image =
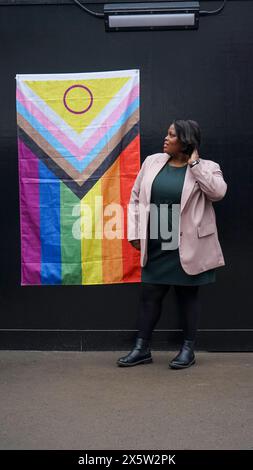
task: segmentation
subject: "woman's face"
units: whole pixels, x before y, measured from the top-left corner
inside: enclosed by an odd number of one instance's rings
[[[176,133],[174,125],[173,124],[169,127],[168,132],[168,133],[164,140],[164,145],[163,149],[165,153],[172,154],[177,154],[181,152],[182,150],[182,145],[177,136],[176,137]]]

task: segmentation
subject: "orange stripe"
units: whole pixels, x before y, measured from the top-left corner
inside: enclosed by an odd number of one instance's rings
[[[129,202],[132,187],[140,168],[140,139],[138,135],[125,149],[120,156],[120,174],[121,176],[120,181],[121,203],[124,209],[124,237],[122,241],[123,273],[123,282],[140,282],[141,278],[140,257],[140,252],[133,248],[127,239],[127,206]]]
[[[106,238],[106,225],[111,220],[115,218],[115,212],[112,212],[112,216],[103,216],[104,228],[104,235],[102,241],[102,258],[103,280],[103,284],[114,283],[121,283],[123,275],[122,256],[122,239],[118,238],[110,239]],[[101,193],[103,197],[103,213],[107,205],[113,203],[117,203],[120,207],[120,166],[119,157],[101,178]],[[110,225],[115,232],[118,227],[119,229],[119,234],[124,232],[123,221],[120,216],[118,226]]]

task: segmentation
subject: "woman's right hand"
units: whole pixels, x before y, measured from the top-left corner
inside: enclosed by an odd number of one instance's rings
[[[138,239],[134,240],[131,240],[130,242],[132,246],[136,249],[140,251],[140,240]]]

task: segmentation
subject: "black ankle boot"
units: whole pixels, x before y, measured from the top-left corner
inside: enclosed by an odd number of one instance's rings
[[[122,357],[117,360],[117,365],[120,366],[126,367],[127,366],[133,366],[139,364],[144,364],[152,362],[152,358],[150,348],[150,340],[149,340],[142,338],[136,338],[136,340],[135,347],[126,356]]]
[[[169,367],[175,369],[180,369],[189,367],[195,363],[194,346],[194,341],[189,340],[185,340],[177,356],[169,363]]]

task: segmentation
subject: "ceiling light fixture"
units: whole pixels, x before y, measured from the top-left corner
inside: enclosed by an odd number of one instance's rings
[[[78,0],[72,0],[87,13],[91,15],[104,20],[106,31],[131,31],[154,30],[174,30],[183,29],[185,30],[198,29],[200,16],[207,16],[219,14],[225,7],[227,0],[223,0],[222,4],[218,9],[209,11],[201,10],[199,1],[177,1],[138,3],[123,3],[105,4],[103,13],[92,11],[86,7]]]
[[[179,2],[138,3],[112,4],[104,4],[105,24],[106,31],[114,31],[145,30],[189,29],[197,29],[199,20],[199,1],[185,2]]]

